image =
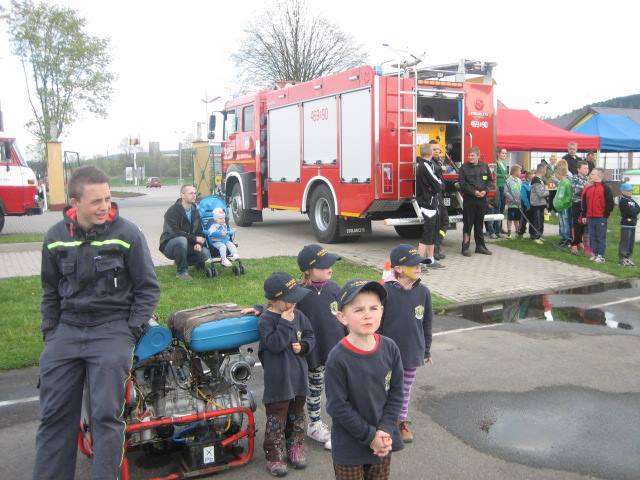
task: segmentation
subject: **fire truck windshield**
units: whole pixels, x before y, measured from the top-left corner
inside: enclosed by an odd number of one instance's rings
[[[24,159],[19,149],[17,144],[13,141],[13,151],[15,152],[15,156],[17,157],[19,165],[23,167],[27,167],[27,164]]]

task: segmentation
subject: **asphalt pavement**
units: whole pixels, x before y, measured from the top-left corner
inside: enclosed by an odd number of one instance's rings
[[[494,256],[463,258],[457,252],[458,239],[451,233],[446,242],[448,268],[425,275],[424,280],[435,292],[453,300],[463,301],[474,308],[459,308],[434,318],[433,364],[418,370],[409,412],[416,441],[393,456],[391,478],[476,479],[636,479],[640,477],[640,377],[638,371],[640,344],[640,287],[635,281],[602,286],[613,279],[594,271],[543,260],[493,245]],[[0,457],[3,467],[2,478],[29,479],[37,424],[37,368],[30,368],[0,374]],[[295,254],[302,245],[314,241],[306,217],[288,212],[267,212],[264,223],[237,232],[241,252],[246,257]],[[120,201],[123,215],[136,220],[155,252],[163,213],[176,194],[164,188],[144,196]],[[393,230],[376,224],[373,235],[354,244],[332,245],[327,248],[349,258],[381,267],[391,247],[400,241]],[[258,431],[255,457],[249,465],[215,477],[232,479],[268,478],[261,450],[265,411],[260,404],[256,413]],[[333,478],[329,452],[309,441],[309,468],[288,475],[300,479]],[[167,457],[131,457],[134,480],[157,475],[166,468]],[[23,224],[8,218],[7,231],[42,231],[59,217],[59,213],[33,217]],[[262,397],[262,373],[257,366],[250,383],[259,403]],[[78,463],[78,479],[90,479],[90,462],[82,457]],[[517,267],[525,261],[536,275],[522,279]],[[33,258],[41,247],[22,247]],[[492,261],[501,264],[501,269],[487,273]],[[4,265],[5,256],[21,252],[0,252],[0,265]],[[537,292],[560,291],[543,297]],[[161,255],[153,255],[159,264]]]

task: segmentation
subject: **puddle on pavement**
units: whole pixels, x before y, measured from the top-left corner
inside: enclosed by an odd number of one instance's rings
[[[475,449],[506,460],[541,468],[549,468],[570,471],[612,479],[638,479],[640,468],[640,393],[607,393],[596,390],[567,386],[555,386],[518,393],[490,392],[468,392],[447,395],[436,399],[427,395],[419,401],[419,409],[447,430]]]
[[[627,322],[616,319],[615,313],[607,309],[593,308],[582,308],[574,306],[555,306],[552,302],[553,295],[586,295],[621,289],[640,288],[640,279],[631,279],[607,284],[597,284],[588,286],[556,291],[551,294],[543,294],[511,298],[483,303],[451,307],[445,310],[446,314],[460,317],[483,324],[512,323],[525,319],[536,319],[604,326],[615,329],[632,330],[633,326]]]

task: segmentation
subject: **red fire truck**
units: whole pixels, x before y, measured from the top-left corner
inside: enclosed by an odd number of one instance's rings
[[[299,211],[308,215],[316,237],[322,243],[337,242],[371,232],[371,220],[385,220],[404,238],[415,238],[420,235],[422,219],[414,199],[416,145],[435,139],[451,156],[452,173],[445,175],[449,185],[444,203],[456,210],[462,200],[452,185],[457,176],[455,166],[460,166],[471,146],[480,147],[482,161],[492,162],[495,143],[495,110],[491,72],[495,64],[475,61],[462,61],[455,64],[426,68],[401,68],[391,74],[382,74],[379,67],[364,66],[275,90],[263,91],[227,102],[223,112],[222,166],[223,176],[222,185],[237,226],[247,226],[262,220],[262,209]],[[215,128],[215,116],[210,119],[210,131]]]
[[[39,189],[36,177],[32,169],[28,167],[15,143],[15,139],[2,132],[0,124],[0,231],[2,231],[5,221],[5,216],[16,216],[41,214]]]

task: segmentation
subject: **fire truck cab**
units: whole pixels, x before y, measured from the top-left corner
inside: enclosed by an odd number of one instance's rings
[[[390,74],[383,74],[379,67],[364,66],[275,90],[263,91],[227,102],[223,111],[222,166],[222,188],[230,204],[235,223],[242,227],[262,220],[262,209],[299,211],[308,215],[316,238],[323,243],[339,242],[371,232],[371,220],[385,220],[404,238],[418,238],[422,229],[422,218],[414,201],[416,145],[435,140],[448,155],[446,177],[448,184],[445,200],[453,214],[460,213],[461,199],[454,186],[458,168],[472,146],[480,147],[482,162],[491,163],[495,148],[495,110],[491,72],[495,64],[475,61],[463,61],[453,64],[427,68],[402,67]],[[215,127],[215,119],[211,119],[210,128]]]
[[[39,189],[36,177],[32,169],[28,167],[16,145],[15,139],[0,131],[0,232],[4,228],[5,216],[16,216],[41,214]]]

